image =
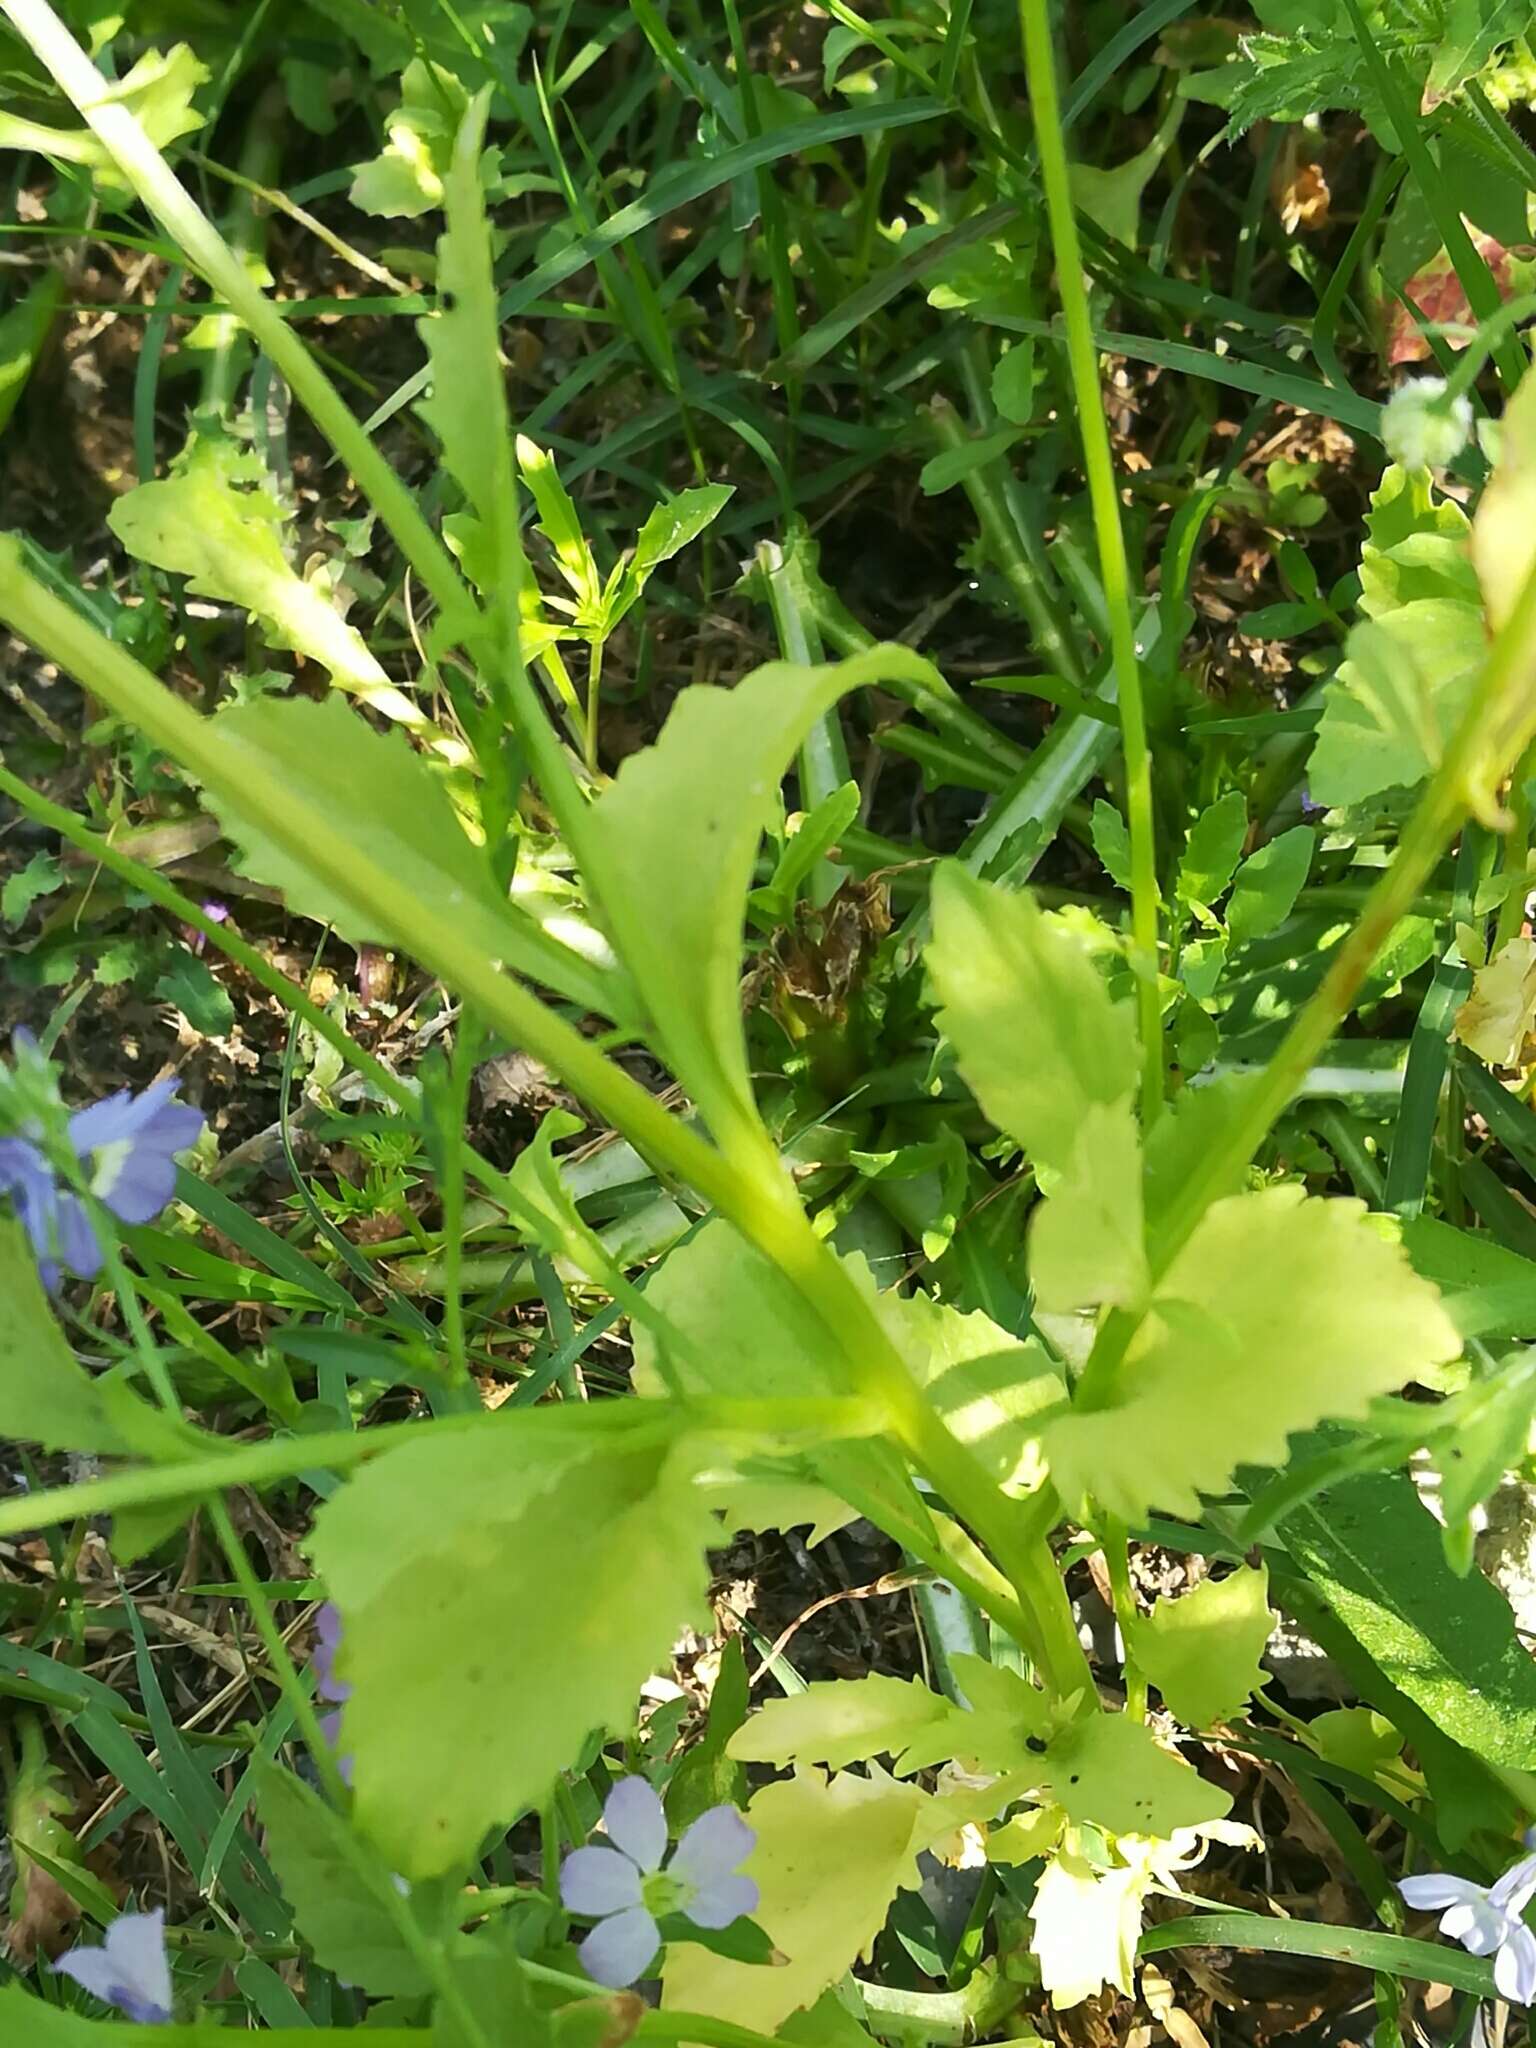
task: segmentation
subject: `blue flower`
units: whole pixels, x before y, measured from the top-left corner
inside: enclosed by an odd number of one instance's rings
[[[315,1677],[316,1697],[329,1704],[334,1710],[319,1718],[319,1725],[332,1749],[338,1751],[341,1743],[342,1705],[352,1696],[353,1686],[336,1676],[335,1665],[341,1646],[343,1627],[339,1611],[331,1601],[325,1601],[315,1614],[315,1642],[310,1661]],[[338,1754],[337,1767],[344,1783],[352,1783],[353,1758]]]
[[[662,1869],[667,1843],[666,1819],[660,1800],[646,1780],[632,1775],[616,1782],[605,1803],[602,1819],[610,1844],[579,1847],[566,1858],[561,1873],[561,1897],[568,1910],[598,1922],[579,1946],[580,1959],[593,1980],[615,1990],[632,1984],[644,1974],[661,1944],[660,1918],[679,1912],[700,1928],[718,1930],[755,1911],[760,1898],[757,1883],[737,1871],[756,1845],[756,1834],[733,1806],[721,1804],[706,1811],[685,1830],[669,1863]]]
[[[152,2024],[171,2020],[172,1984],[165,1943],[163,1910],[157,1909],[149,1914],[122,1914],[109,1926],[102,1947],[73,1949],[51,1966],[56,1973],[69,1976],[104,2003],[116,2007],[135,2022]]]
[[[91,1193],[122,1221],[133,1224],[151,1221],[170,1201],[175,1186],[175,1155],[193,1143],[204,1125],[201,1112],[176,1100],[177,1082],[162,1080],[136,1095],[125,1089],[68,1117],[67,1134]],[[42,1130],[34,1122],[23,1135],[0,1139],[0,1193],[8,1194],[33,1245],[46,1286],[56,1289],[62,1268],[90,1280],[101,1269],[102,1251],[84,1204],[59,1178],[38,1141]]]
[[[1493,1956],[1494,1981],[1501,1999],[1526,2007],[1536,2000],[1536,1934],[1524,1924],[1524,1912],[1536,1892],[1536,1857],[1535,1853],[1520,1860],[1489,1888],[1449,1873],[1428,1873],[1400,1881],[1397,1887],[1409,1906],[1425,1910],[1443,1909],[1439,1931],[1478,1957]]]

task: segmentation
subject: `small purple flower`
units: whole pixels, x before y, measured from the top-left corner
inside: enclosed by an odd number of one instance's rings
[[[201,955],[207,946],[207,935],[199,928],[189,923],[179,923],[178,929],[186,943],[193,952]],[[228,921],[230,914],[228,907],[221,902],[210,899],[202,902],[199,906],[204,916],[214,923],[221,924]]]
[[[103,1946],[73,1949],[51,1966],[56,1973],[69,1976],[105,2004],[115,2006],[134,2022],[150,2024],[170,2022],[173,1993],[165,1942],[163,1909],[149,1913],[120,1915],[107,1930]]]
[[[341,1707],[352,1696],[353,1686],[335,1676],[335,1664],[341,1647],[342,1619],[335,1604],[327,1600],[318,1609],[315,1618],[315,1644],[309,1661],[315,1674],[315,1691],[318,1698],[331,1704],[335,1710],[321,1717],[319,1725],[332,1750],[340,1750],[342,1718]],[[351,1784],[353,1759],[338,1755],[337,1767],[344,1782]]]
[[[569,1911],[598,1921],[577,1952],[592,1979],[613,1990],[629,1986],[643,1975],[661,1943],[659,1919],[678,1911],[700,1928],[718,1931],[756,1910],[760,1894],[756,1882],[738,1871],[757,1843],[755,1833],[733,1806],[721,1804],[707,1810],[686,1829],[664,1870],[667,1829],[662,1803],[645,1779],[633,1775],[617,1781],[605,1802],[602,1819],[611,1846],[595,1844],[573,1850],[561,1870],[561,1898]]]
[[[1439,1931],[1477,1957],[1492,1955],[1494,1980],[1501,1999],[1526,2007],[1536,2000],[1536,1936],[1522,1918],[1536,1891],[1536,1853],[1519,1860],[1490,1888],[1448,1873],[1428,1873],[1400,1881],[1397,1887],[1409,1906],[1427,1910],[1443,1908]]]
[[[163,1210],[175,1190],[175,1155],[194,1143],[204,1124],[201,1112],[176,1100],[176,1081],[160,1081],[136,1095],[125,1089],[68,1117],[68,1136],[93,1195],[122,1221],[133,1224],[149,1222]],[[8,1194],[33,1245],[45,1285],[54,1290],[62,1268],[90,1280],[101,1269],[102,1251],[84,1205],[70,1189],[60,1186],[53,1167],[38,1142],[40,1127],[25,1126],[27,1134],[0,1139],[0,1194]]]

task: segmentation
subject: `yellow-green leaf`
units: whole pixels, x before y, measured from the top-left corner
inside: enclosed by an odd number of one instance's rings
[[[537,1427],[532,1412],[520,1426],[428,1438],[387,1454],[358,1474],[320,1511],[312,1547],[343,1620],[342,1673],[354,1689],[343,1711],[343,1744],[355,1760],[356,1818],[392,1869],[411,1879],[438,1876],[463,1867],[488,1829],[545,1800],[557,1772],[573,1763],[591,1728],[628,1726],[640,1683],[664,1659],[680,1628],[703,1612],[710,1519],[683,1449],[633,1436],[603,1444]]]
[[[1142,1156],[1138,1128],[1129,1100],[1109,1104],[1094,1102],[1085,1107],[1067,1162],[1031,1216],[1029,1274],[1038,1303],[1049,1313],[1106,1305],[1132,1309],[1144,1298],[1149,1281],[1144,1239]]]
[[[1522,1048],[1536,1018],[1536,941],[1518,936],[1507,942],[1494,959],[1476,970],[1470,995],[1458,1010],[1453,1027],[1454,1036],[1491,1066],[1519,1065]]]
[[[819,1763],[836,1770],[881,1754],[898,1759],[915,1736],[948,1717],[949,1703],[915,1678],[908,1681],[873,1673],[863,1679],[812,1683],[801,1693],[768,1703],[729,1739],[728,1754],[739,1761],[779,1765]]]
[[[1525,377],[1505,409],[1500,423],[1498,461],[1480,497],[1471,535],[1471,551],[1491,630],[1497,632],[1509,618],[1536,559],[1536,382]]]
[[[1075,1823],[1086,1823],[1112,1834],[1130,1834],[1167,1838],[1179,1829],[1221,1818],[1231,1809],[1230,1796],[1201,1778],[1193,1768],[1161,1746],[1148,1727],[1123,1713],[1096,1712],[1073,1724],[1052,1742],[1038,1769],[1039,1782]]]
[[[1137,1629],[1132,1651],[1136,1662],[1162,1695],[1165,1705],[1180,1720],[1196,1730],[1209,1728],[1239,1712],[1266,1676],[1258,1663],[1275,1624],[1267,1599],[1267,1569],[1242,1566],[1221,1580],[1207,1579],[1177,1599],[1161,1598]]]
[[[1200,1494],[1226,1488],[1240,1463],[1282,1464],[1290,1435],[1325,1420],[1363,1417],[1371,1400],[1460,1355],[1460,1341],[1433,1286],[1415,1276],[1402,1250],[1371,1226],[1359,1201],[1308,1199],[1298,1186],[1286,1185],[1215,1202],[1164,1276],[1121,1366],[1116,1397],[1104,1408],[1071,1410],[1048,1420],[1041,1431],[1056,1483],[1071,1503],[1090,1496],[1123,1520],[1139,1522],[1153,1506],[1178,1514],[1197,1514]]]

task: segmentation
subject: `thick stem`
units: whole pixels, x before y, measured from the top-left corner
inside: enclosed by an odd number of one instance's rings
[[[1019,0],[1028,82],[1065,322],[1068,359],[1075,396],[1110,636],[1126,770],[1132,889],[1132,928],[1137,956],[1137,1001],[1143,1065],[1141,1106],[1144,1124],[1149,1127],[1161,1110],[1163,1098],[1162,1029],[1158,981],[1158,907],[1150,756],[1129,587],[1129,574],[1112,453],[1104,411],[1059,103],[1048,0]]]

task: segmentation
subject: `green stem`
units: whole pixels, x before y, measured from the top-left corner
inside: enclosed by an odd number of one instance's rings
[[[1107,1564],[1115,1616],[1122,1640],[1123,1666],[1127,1697],[1127,1712],[1133,1720],[1144,1722],[1147,1718],[1148,1696],[1147,1678],[1136,1663],[1133,1650],[1138,1611],[1129,1571],[1129,1538],[1125,1524],[1107,1515],[1103,1521],[1103,1551]]]
[[[0,0],[0,7],[111,155],[129,184],[188,261],[250,329],[389,528],[410,565],[445,612],[460,614],[473,605],[450,556],[431,530],[415,502],[302,341],[249,275],[241,262],[186,191],[130,110],[111,97],[113,89],[45,0]]]
[[[1132,929],[1137,955],[1137,999],[1143,1062],[1141,1105],[1144,1125],[1150,1127],[1163,1105],[1162,1025],[1158,981],[1158,909],[1150,754],[1130,598],[1129,571],[1112,453],[1104,409],[1059,103],[1048,0],[1019,0],[1028,83],[1052,237],[1106,608],[1125,760],[1132,883]]]
[[[1488,654],[1465,711],[1448,744],[1439,766],[1401,838],[1395,857],[1367,896],[1358,921],[1274,1055],[1247,1090],[1236,1095],[1217,1140],[1194,1166],[1161,1220],[1152,1256],[1154,1281],[1164,1275],[1214,1200],[1248,1161],[1290,1102],[1345,1015],[1388,936],[1417,899],[1470,806],[1486,807],[1487,793],[1536,738],[1536,707],[1531,706],[1530,673],[1536,665],[1536,570],[1534,564]],[[1120,1368],[1139,1318],[1117,1310],[1107,1320],[1077,1386],[1075,1401],[1088,1409],[1109,1406],[1115,1399]]]

